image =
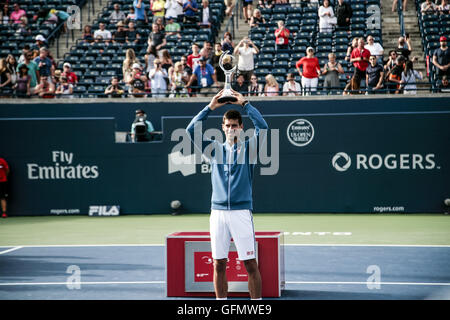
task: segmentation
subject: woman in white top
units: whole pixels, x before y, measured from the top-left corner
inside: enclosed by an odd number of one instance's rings
[[[324,0],[323,5],[319,7],[318,13],[319,17],[319,26],[320,32],[326,32],[328,33],[333,31],[333,26],[337,23],[336,18],[334,14],[333,8],[329,5],[329,0]]]
[[[256,46],[248,37],[244,37],[238,44],[234,50],[234,55],[239,55],[238,68],[239,74],[243,74],[245,79],[246,83],[250,82],[251,75],[253,74],[254,66],[254,55],[258,54],[259,50]]]
[[[183,1],[179,0],[166,0],[165,5],[166,12],[165,13],[165,18],[168,19],[171,17],[175,18],[176,21],[178,17],[178,16],[182,14],[183,14],[183,9],[182,4],[183,6]]]
[[[161,60],[157,58],[154,61],[155,68],[154,69],[150,71],[149,76],[151,80],[151,87],[152,97],[158,98],[162,98],[166,96],[167,88],[167,83],[166,78],[168,78],[168,76],[166,72],[162,67],[162,65]]]
[[[404,94],[416,94],[417,92],[416,79],[422,80],[424,78],[423,77],[422,73],[417,71],[413,69],[413,62],[411,61],[407,61],[406,64],[405,70],[403,71],[401,81],[401,85],[404,91]]]
[[[295,81],[294,75],[291,73],[290,72],[287,76],[287,82],[284,83],[283,88],[283,96],[297,96],[301,95],[301,87],[299,83]]]
[[[442,4],[438,6],[437,11],[438,9],[439,14],[449,14],[450,9],[450,5],[448,4],[448,0],[442,0],[441,3]]]

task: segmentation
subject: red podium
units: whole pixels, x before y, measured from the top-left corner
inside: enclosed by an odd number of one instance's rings
[[[211,251],[209,232],[175,232],[166,237],[166,280],[168,297],[206,297],[215,296],[213,284],[213,262]],[[284,269],[283,232],[256,232],[257,252],[257,258],[262,280],[262,297],[280,297],[285,284]],[[229,288],[229,296],[248,296],[248,275],[242,262],[238,258],[237,251],[232,240],[228,257],[227,276]]]

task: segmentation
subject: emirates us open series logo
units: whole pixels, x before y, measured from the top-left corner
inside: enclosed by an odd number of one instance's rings
[[[302,147],[307,145],[313,140],[314,136],[314,128],[312,124],[308,120],[302,119],[296,119],[289,124],[287,128],[287,136],[291,144],[295,146]]]

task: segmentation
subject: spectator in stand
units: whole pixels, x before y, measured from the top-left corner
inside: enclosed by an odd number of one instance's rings
[[[39,25],[43,24],[46,25],[54,25],[58,23],[58,16],[51,12],[49,8],[43,8],[38,11],[36,15],[33,16],[33,20]]]
[[[26,10],[21,9],[18,3],[14,3],[13,7],[13,11],[10,16],[9,22],[14,24],[18,24],[21,23],[21,18],[27,15],[25,11]]]
[[[288,49],[289,47],[289,39],[290,31],[285,27],[284,22],[285,21],[279,20],[277,24],[278,24],[278,28],[274,31],[275,37],[275,46],[277,51],[281,49]]]
[[[125,22],[126,23],[130,22],[131,21],[135,22],[136,24],[137,22],[137,21],[134,7],[130,7],[129,12],[126,17]]]
[[[41,48],[39,52],[39,56],[34,59],[34,61],[38,66],[39,70],[39,74],[41,77],[44,76],[48,77],[48,81],[52,82],[51,78],[54,74],[55,69],[52,63],[52,62],[48,56],[49,52],[47,48]]]
[[[353,63],[354,69],[354,73],[353,78],[359,83],[366,78],[366,70],[369,64],[369,59],[371,55],[370,51],[364,48],[365,42],[363,38],[358,38],[358,46],[353,50],[350,58],[350,62]]]
[[[186,56],[182,56],[180,59],[180,61],[183,66],[183,78],[185,83],[187,84],[189,81],[192,75],[193,70],[192,69],[192,68],[188,66],[187,62],[187,58]]]
[[[244,37],[235,48],[234,53],[235,57],[239,56],[238,67],[238,74],[244,75],[245,85],[248,86],[251,77],[254,71],[254,56],[258,54],[259,50],[255,44],[248,37]]]
[[[67,77],[62,76],[61,78],[61,82],[57,87],[55,93],[59,98],[73,98],[73,85],[67,81]]]
[[[173,62],[170,54],[168,50],[166,49],[165,49],[160,52],[160,60],[162,68],[163,69],[167,72],[166,73],[167,75],[169,70],[172,66],[173,68]]]
[[[154,48],[155,47],[150,47],[150,52],[146,54],[145,55],[145,66],[146,74],[147,74],[152,70],[154,69],[154,60],[159,57],[158,54]]]
[[[49,76],[41,76],[40,78],[40,82],[36,87],[34,91],[34,95],[35,94],[42,98],[54,98],[55,90],[55,86],[50,80]]]
[[[227,52],[228,50],[231,54],[234,50],[235,45],[234,44],[231,33],[227,31],[227,32],[224,33],[223,39],[221,43],[222,47],[222,51]]]
[[[148,18],[146,12],[146,6],[143,0],[134,0],[133,5],[136,23],[137,27],[143,26],[148,24]]]
[[[183,4],[183,8],[185,23],[195,23],[197,22],[197,18],[198,6],[196,1],[194,0],[186,0]]]
[[[333,30],[334,25],[336,25],[337,21],[336,17],[335,17],[333,9],[330,5],[329,0],[324,0],[323,5],[319,7],[318,11],[319,21],[319,28],[321,33],[331,33]]]
[[[63,71],[61,75],[62,77],[66,77],[69,84],[74,84],[78,83],[78,79],[76,74],[71,70],[71,65],[69,62],[65,62],[63,65]]]
[[[188,55],[187,60],[187,64],[193,71],[196,67],[201,57],[199,45],[197,43],[193,43],[191,47],[192,49],[192,54]]]
[[[132,79],[133,75],[133,65],[138,64],[136,65],[140,66],[140,62],[137,58],[135,52],[132,48],[128,48],[125,55],[125,60],[123,61],[122,70],[123,80],[125,84],[129,84]]]
[[[125,44],[126,40],[126,32],[124,28],[124,25],[122,21],[119,21],[117,24],[117,31],[115,31],[112,37],[112,42],[120,45],[121,44]]]
[[[162,64],[161,60],[157,58],[154,61],[155,68],[149,73],[149,78],[151,79],[151,83],[152,97],[157,98],[162,98],[166,97],[167,89],[168,75],[166,71],[162,66]]]
[[[266,22],[259,9],[254,9],[253,11],[253,15],[251,16],[250,21],[249,23],[251,28],[256,27],[261,23],[266,23]]]
[[[199,64],[193,71],[193,73],[188,83],[187,87],[191,87],[194,82],[197,81],[197,84],[200,88],[200,96],[207,96],[211,93],[216,93],[217,88],[212,88],[213,86],[217,87],[217,80],[216,76],[214,72],[214,68],[208,63],[206,58],[202,57],[199,62]]]
[[[113,7],[114,8],[113,11],[108,18],[110,23],[115,24],[116,24],[120,21],[122,21],[123,22],[126,18],[126,16],[124,12],[120,10],[121,8],[119,3],[115,3]]]
[[[448,4],[448,0],[441,0],[441,4],[437,7],[437,10],[440,15],[446,15],[450,13],[450,5]]]
[[[243,74],[239,74],[236,79],[236,82],[232,85],[232,89],[242,94],[243,95],[247,95],[248,93],[248,86],[245,82],[245,79]]]
[[[406,61],[404,70],[402,74],[401,83],[402,88],[404,94],[416,94],[417,92],[416,80],[422,80],[423,78],[423,74],[419,71],[414,70],[412,61]]]
[[[132,78],[129,84],[130,84],[131,90],[131,96],[137,98],[141,98],[146,97],[147,82],[148,80],[146,76],[142,73],[142,69],[140,65],[138,63],[134,63],[132,67],[133,71],[132,74]]]
[[[295,78],[293,74],[291,73],[290,72],[287,76],[287,81],[284,83],[283,88],[283,96],[300,96],[301,94],[301,87],[299,83],[295,81]]]
[[[350,62],[350,59],[352,51],[358,46],[358,39],[360,38],[353,38],[351,45],[349,46],[348,47],[346,55],[345,60],[346,61]]]
[[[402,56],[398,56],[396,61],[396,65],[390,72],[388,76],[388,83],[389,91],[390,93],[394,93],[396,94],[401,93],[401,84],[402,74],[404,69],[404,65],[406,61],[406,59]]]
[[[183,1],[181,0],[166,0],[165,5],[165,15],[166,21],[171,18],[173,18],[176,22],[182,21],[181,18],[183,14]]]
[[[264,87],[264,96],[278,96],[279,94],[279,85],[275,78],[272,74],[269,74],[265,76],[266,83]]]
[[[351,23],[351,20],[353,13],[352,9],[349,3],[348,3],[343,0],[338,0],[338,3],[335,8],[335,13],[337,20],[337,29],[346,30],[348,31]]]
[[[250,79],[250,84],[248,88],[248,96],[261,96],[263,95],[263,91],[264,89],[262,84],[258,84],[258,80],[257,76],[253,74]]]
[[[325,64],[323,68],[322,73],[325,77],[323,86],[325,90],[337,91],[340,87],[339,74],[345,74],[344,70],[339,62],[336,61],[336,55],[333,53],[329,53],[328,56],[329,61]]]
[[[258,8],[273,8],[274,6],[274,0],[258,0]]]
[[[214,48],[214,52],[211,58],[211,65],[213,66],[216,76],[219,89],[222,89],[224,85],[225,79],[224,71],[222,69],[219,64],[220,58],[223,52],[220,43],[215,43]]]
[[[437,76],[441,79],[444,75],[448,77],[450,76],[450,50],[448,46],[447,45],[447,39],[445,36],[441,36],[440,39],[440,47],[434,51],[432,61],[433,64],[436,68],[437,72]]]
[[[170,88],[171,93],[169,97],[188,97],[188,94],[186,86],[188,79],[186,79],[184,70],[184,66],[182,62],[180,61],[179,61],[175,63],[174,67],[169,70]]]
[[[214,20],[211,13],[209,6],[209,1],[207,0],[202,0],[202,5],[199,9],[199,14],[200,20],[198,23],[199,28],[207,28],[211,29],[214,28]]]
[[[16,84],[17,76],[17,68],[18,64],[15,58],[12,54],[8,54],[6,58],[6,66],[9,71],[11,75],[11,84],[14,86]]]
[[[384,66],[384,72],[385,76],[396,66],[397,52],[394,50],[390,50],[388,60]]]
[[[246,23],[249,23],[250,19],[252,15],[253,7],[253,0],[242,0],[242,4],[243,16]]]
[[[0,97],[11,97],[12,93],[12,87],[13,87],[11,79],[11,74],[8,68],[7,67],[6,59],[2,58],[1,60],[0,58]]]
[[[150,8],[152,12],[153,16],[153,20],[155,23],[155,19],[159,17],[164,18],[165,14],[165,0],[151,0],[150,3]]]
[[[129,44],[138,44],[140,41],[141,37],[135,27],[135,23],[132,21],[131,20],[128,24],[128,30],[126,30],[126,43]]]
[[[8,178],[10,171],[9,165],[8,164],[5,159],[1,158],[0,159],[0,199],[2,214],[2,218],[6,218],[8,217],[7,212],[7,200],[6,200],[8,196]]]
[[[314,56],[314,50],[312,47],[308,47],[306,51],[306,57],[302,57],[296,64],[296,68],[298,72],[301,77],[301,83],[303,90],[303,95],[310,94],[310,92],[315,92],[317,89],[318,81],[321,71],[318,58]]]
[[[5,25],[9,25],[9,7],[8,3],[2,3],[1,6],[2,6],[2,10],[0,13],[0,24]]]
[[[211,60],[213,55],[213,48],[210,42],[206,40],[207,41],[204,41],[202,49],[200,51],[200,55],[207,58],[207,62],[211,64]]]
[[[25,64],[21,64],[19,69],[17,81],[15,85],[13,87],[15,91],[15,96],[19,98],[31,97],[31,90],[30,85],[31,81],[31,77],[28,73],[28,69],[26,65]]]
[[[397,10],[397,8],[398,0],[393,0],[392,7],[392,12],[398,11]],[[403,0],[402,5],[403,10],[406,11],[407,11],[406,7],[407,3],[407,0]]]
[[[112,35],[110,31],[108,30],[106,30],[105,25],[103,22],[100,22],[99,25],[99,29],[94,32],[94,37],[96,40],[98,36],[101,36],[103,40],[105,43],[109,43],[110,40],[111,42],[112,36]]]
[[[235,4],[237,0],[224,0],[224,1],[226,8],[225,13],[227,17],[231,16],[233,10],[235,6]]]
[[[365,49],[369,50],[372,56],[373,54],[377,59],[377,63],[382,65],[383,64],[383,60],[384,50],[380,43],[376,42],[374,42],[374,39],[372,35],[368,35],[370,36],[367,36],[367,44],[365,45]]]
[[[407,60],[409,60],[409,57],[412,51],[411,40],[409,36],[407,35],[404,37],[399,37],[398,42],[398,48],[396,49],[397,55],[398,56],[402,56]],[[413,60],[415,60],[418,58],[414,57]]]
[[[377,57],[375,55],[371,55],[369,59],[370,63],[366,70],[366,86],[369,94],[377,93],[381,93],[381,89],[383,89],[384,70],[382,65],[379,64],[378,61]]]
[[[56,69],[54,73],[54,75],[52,79],[53,84],[54,82],[55,88],[57,88],[61,81],[62,71],[60,69]]]
[[[84,42],[91,43],[94,41],[94,36],[92,32],[92,27],[89,25],[85,25],[85,27],[83,29],[83,33],[82,38]]]
[[[163,32],[165,31],[165,27],[163,19],[163,17],[155,17],[153,22],[157,24],[160,31]]]
[[[450,93],[450,87],[449,82],[447,76],[444,75],[442,78],[441,82],[438,85],[438,91],[442,93]]]
[[[32,56],[33,58],[33,53],[31,52],[27,52],[24,58],[24,62],[19,64],[16,70],[19,71],[22,66],[23,65],[27,66],[28,72],[29,77],[30,75],[30,94],[33,94],[35,89],[38,84],[39,73],[38,69],[39,69],[37,64],[33,61]]]
[[[104,93],[110,97],[117,98],[121,98],[124,93],[124,89],[119,85],[119,81],[118,77],[114,76],[111,80],[111,84],[106,88]]]
[[[181,39],[181,35],[180,30],[181,32],[181,28],[180,24],[174,21],[176,19],[173,17],[168,17],[167,19],[166,17],[167,23],[165,27],[165,31],[167,36],[171,35],[175,35],[180,39]]]
[[[22,50],[22,53],[19,58],[18,63],[19,64],[23,63],[25,60],[25,56],[28,52],[32,52],[30,50],[30,46],[27,44],[25,44]]]
[[[437,11],[437,7],[435,3],[431,0],[427,0],[421,4],[421,13],[422,15],[427,14],[435,14]]]
[[[38,51],[42,48],[48,48],[48,45],[46,40],[45,37],[39,34],[35,38],[35,43],[31,46],[31,50],[34,51]]]
[[[152,26],[152,31],[149,35],[148,40],[148,46],[147,53],[149,53],[151,48],[153,47],[155,52],[157,52],[166,46],[167,42],[165,36],[163,32],[159,30],[157,23],[153,23]]]

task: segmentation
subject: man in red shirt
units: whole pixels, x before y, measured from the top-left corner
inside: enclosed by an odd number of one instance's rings
[[[371,55],[370,51],[364,48],[365,43],[364,38],[359,38],[357,47],[353,49],[350,58],[350,62],[352,62],[354,66],[354,73],[353,77],[356,83],[360,83],[362,79],[365,79],[366,75],[366,70],[369,64],[369,59]]]
[[[201,57],[199,45],[197,43],[193,43],[192,46],[192,54],[188,55],[187,60],[187,64],[193,71],[195,68],[199,63]]]
[[[2,218],[6,218],[7,216],[6,212],[7,206],[6,198],[8,194],[7,193],[7,184],[9,172],[9,167],[7,162],[2,158],[0,158],[0,197],[2,213]]]
[[[67,62],[63,64],[63,71],[62,76],[67,78],[68,83],[71,84],[75,84],[78,82],[77,75],[73,72],[71,70],[71,64]]]
[[[280,20],[279,22],[278,20],[278,29],[276,29],[274,33],[276,38],[275,40],[276,46],[276,50],[283,49],[289,49],[288,45],[290,32],[284,25],[284,21]]]
[[[308,47],[306,52],[307,56],[300,59],[296,64],[296,69],[298,70],[299,74],[302,78],[301,81],[303,93],[304,95],[317,90],[318,81],[319,77],[321,71],[318,58],[314,56],[314,50],[312,47]],[[301,66],[303,71],[300,70]]]

